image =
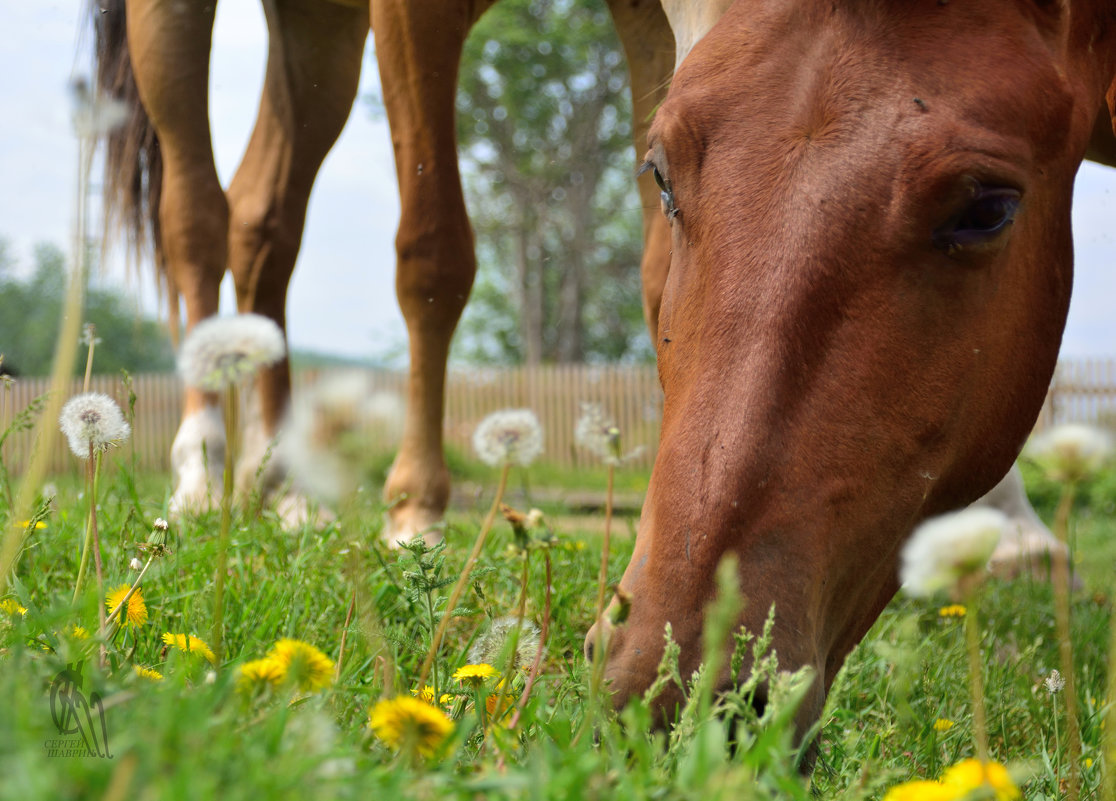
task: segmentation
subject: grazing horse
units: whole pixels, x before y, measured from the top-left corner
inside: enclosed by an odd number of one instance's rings
[[[835,673],[897,589],[897,551],[918,521],[972,502],[1005,475],[1036,419],[1055,365],[1072,285],[1071,199],[1075,173],[1085,155],[1116,161],[1116,5],[1107,0],[737,0],[717,20],[676,13],[681,3],[666,3],[682,57],[649,133],[645,166],[660,186],[672,253],[658,321],[658,365],[665,398],[660,443],[631,560],[619,584],[631,601],[626,620],[611,631],[606,670],[618,704],[650,686],[663,650],[664,625],[671,623],[685,677],[700,660],[702,612],[713,591],[712,573],[724,555],[734,554],[747,604],[740,622],[758,631],[772,602],[776,608],[773,643],[783,667],[812,666],[817,678],[798,715],[800,730],[817,718]],[[673,686],[657,699],[665,711],[681,700]],[[723,688],[729,680],[727,663],[718,677]]]
[[[697,666],[703,613],[721,557],[735,554],[747,605],[739,621],[755,630],[775,603],[774,644],[783,667],[813,666],[818,678],[798,717],[803,729],[816,719],[836,670],[896,590],[896,554],[902,539],[922,518],[972,502],[1006,473],[1038,414],[1055,362],[1073,277],[1069,212],[1074,174],[1086,151],[1116,161],[1116,141],[1101,109],[1116,75],[1116,12],[1103,0],[713,0],[608,0],[632,73],[636,141],[644,157],[644,309],[656,345],[665,400],[661,440],[631,561],[620,584],[630,601],[629,617],[610,632],[606,669],[617,706],[648,688],[655,675],[667,622],[681,646],[683,676]],[[207,2],[129,2],[124,50],[118,0],[103,0],[102,86],[118,95],[129,86],[128,56],[142,106],[108,160],[126,209],[154,211],[168,286],[185,299],[188,327],[213,312],[223,270],[233,271],[240,308],[283,320],[283,302],[314,174],[352,104],[369,9],[317,0],[266,0],[271,43],[260,117],[243,163],[226,194],[218,185],[208,138],[205,74],[214,9]],[[372,0],[371,14],[402,199],[396,288],[410,337],[408,412],[402,444],[384,493],[395,501],[388,538],[404,538],[441,519],[450,488],[442,450],[442,402],[448,345],[476,267],[454,150],[454,87],[465,35],[494,0]],[[201,442],[212,458],[222,439],[215,397],[190,394],[175,448],[176,498],[190,500],[205,483]],[[261,438],[274,432],[290,391],[284,363],[259,380]],[[681,695],[674,686],[657,699],[666,719]],[[163,169],[160,188],[128,165]]]

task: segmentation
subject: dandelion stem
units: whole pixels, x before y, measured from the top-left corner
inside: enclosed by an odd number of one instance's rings
[[[88,346],[87,357],[83,385],[83,392],[88,393],[90,390],[91,378],[94,350],[96,339],[90,329],[88,340]]]
[[[505,462],[502,468],[497,491],[491,507],[458,579],[451,592],[441,620],[432,640],[430,649],[421,668],[417,686],[423,687],[454,611],[493,524],[505,491],[510,470],[510,462]]]
[[[146,563],[123,598],[109,614],[107,618],[102,625],[102,631],[120,615],[121,610],[125,608],[129,600],[140,586],[144,577],[155,557],[152,553],[148,558]]]
[[[1071,635],[1069,588],[1070,580],[1069,553],[1069,520],[1076,489],[1076,482],[1070,481],[1065,484],[1054,519],[1054,532],[1063,547],[1054,552],[1052,576],[1055,610],[1055,623],[1058,640],[1061,669],[1064,681],[1066,728],[1066,757],[1068,764],[1067,787],[1067,801],[1078,801],[1080,790],[1081,739],[1078,721]]]

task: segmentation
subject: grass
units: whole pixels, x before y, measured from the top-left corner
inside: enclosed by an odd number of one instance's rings
[[[69,602],[80,554],[86,506],[80,482],[61,481],[56,508],[26,543],[9,595],[28,610],[0,623],[0,798],[462,798],[567,799],[876,798],[897,781],[937,775],[973,751],[962,623],[938,613],[942,604],[896,598],[839,674],[823,717],[816,768],[810,780],[797,774],[789,724],[796,687],[786,681],[760,720],[747,721],[731,747],[725,723],[696,699],[672,734],[651,732],[648,707],[638,701],[618,719],[594,716],[581,641],[593,617],[599,540],[596,534],[555,524],[553,618],[544,671],[515,733],[484,723],[474,702],[486,693],[466,693],[447,677],[466,662],[469,645],[488,620],[514,614],[523,562],[507,524],[498,525],[486,547],[439,659],[439,692],[451,692],[455,732],[435,759],[408,760],[369,731],[368,710],[381,696],[411,692],[437,617],[482,516],[471,508],[450,518],[446,550],[424,555],[383,549],[378,540],[383,510],[368,492],[339,523],[287,532],[271,512],[233,521],[226,591],[226,663],[213,669],[199,657],[164,649],[162,633],[208,634],[212,621],[213,570],[219,525],[218,513],[171,525],[170,555],[155,562],[142,584],[150,620],[108,642],[104,668],[86,643],[66,634],[74,623],[96,631],[98,599],[88,590],[75,610]],[[1025,797],[1059,799],[1064,775],[1064,732],[1042,680],[1057,662],[1050,588],[1044,582],[989,582],[980,613],[992,757],[1026,769]],[[1100,748],[1116,527],[1103,493],[1114,477],[1108,473],[1088,488],[1075,520],[1080,587],[1073,596],[1074,641],[1085,756],[1084,798],[1096,793],[1102,762]],[[108,459],[99,510],[107,588],[132,581],[128,563],[163,511],[168,489],[162,477],[134,477]],[[302,639],[336,660],[353,590],[357,598],[339,679],[321,692],[299,693],[284,688],[249,696],[237,689],[238,664],[262,657],[280,637]],[[61,670],[84,661],[85,697],[96,691],[103,700],[110,758],[50,757],[44,743],[60,737],[51,715],[51,685]],[[534,552],[528,585],[527,617],[538,622],[544,602],[541,553]],[[620,577],[634,542],[626,536],[615,543],[609,575]],[[166,677],[157,683],[135,675],[134,665],[155,669]],[[481,494],[490,499],[495,475],[489,474]],[[1052,508],[1040,490],[1040,511],[1049,518]]]

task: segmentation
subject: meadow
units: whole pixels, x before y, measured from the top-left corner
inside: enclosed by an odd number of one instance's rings
[[[214,621],[214,570],[222,549],[219,511],[173,520],[164,534],[153,524],[166,515],[169,478],[134,473],[125,447],[106,454],[97,492],[106,591],[135,583],[139,564],[150,561],[141,583],[143,614],[125,603],[126,626],[98,628],[100,597],[91,579],[73,603],[88,512],[88,484],[73,476],[56,477],[53,501],[43,497],[0,609],[0,798],[246,798],[432,798],[599,799],[879,798],[898,783],[937,776],[974,752],[963,619],[978,616],[991,758],[1009,766],[1027,799],[1065,798],[1068,757],[1063,696],[1048,685],[1059,658],[1050,584],[1030,577],[986,582],[978,608],[960,609],[946,598],[895,599],[837,677],[817,734],[816,768],[802,776],[790,721],[804,677],[781,673],[760,632],[736,635],[737,652],[758,657],[733,698],[713,699],[699,676],[692,684],[665,659],[661,676],[691,685],[690,701],[670,733],[653,729],[648,704],[637,700],[618,716],[605,711],[582,653],[583,636],[595,616],[601,526],[567,515],[560,498],[564,490],[604,490],[605,472],[572,474],[542,465],[511,470],[509,500],[525,513],[545,487],[544,522],[518,534],[498,519],[454,611],[428,681],[431,705],[450,723],[404,732],[370,728],[370,712],[382,700],[410,698],[454,582],[496,491],[500,473],[461,453],[452,460],[458,482],[473,482],[476,501],[451,511],[443,547],[388,550],[379,539],[384,513],[377,484],[363,485],[334,521],[285,530],[277,514],[257,497],[232,509],[227,547],[223,657],[213,662],[183,634],[206,641]],[[1116,541],[1116,472],[1108,470],[1080,485],[1071,525],[1077,581],[1072,593],[1073,645],[1082,744],[1082,798],[1097,797],[1101,780],[1103,720]],[[498,630],[517,618],[542,626],[547,615],[547,565],[552,572],[547,634],[538,680],[524,700],[529,652],[515,664]],[[618,580],[632,549],[631,521],[616,520],[610,551],[609,579]],[[1049,522],[1062,490],[1028,466],[1027,481],[1040,513]],[[58,732],[67,710],[86,719],[100,756],[65,749],[81,734]],[[269,676],[259,667],[285,646],[302,655],[284,676]],[[750,712],[749,693],[763,680],[774,688],[761,716]],[[492,677],[454,679],[454,673],[485,660],[501,666]],[[616,486],[639,491],[647,475],[620,469]],[[733,614],[728,590],[710,620]],[[0,515],[11,515],[13,492],[5,482]],[[743,715],[733,727],[725,721],[725,707]],[[539,635],[534,628],[523,635],[528,649]],[[80,682],[64,672],[79,666]]]

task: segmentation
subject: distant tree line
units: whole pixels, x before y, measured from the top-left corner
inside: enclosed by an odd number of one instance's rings
[[[639,269],[642,242],[640,201],[635,187],[629,83],[626,62],[603,0],[506,0],[485,13],[466,43],[457,98],[458,140],[468,205],[477,241],[478,277],[455,344],[454,357],[477,363],[649,362],[654,356],[642,316]]]
[[[53,244],[40,244],[34,249],[33,268],[25,278],[19,278],[18,264],[6,242],[0,239],[0,352],[4,357],[4,367],[19,376],[42,376],[50,373],[68,279],[65,253]],[[83,322],[92,323],[100,341],[95,350],[95,373],[115,373],[122,369],[135,373],[174,370],[174,357],[166,326],[156,321],[142,318],[134,303],[117,289],[101,286],[94,276],[86,290]],[[79,358],[75,373],[84,372],[84,358]]]

